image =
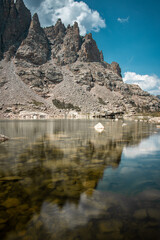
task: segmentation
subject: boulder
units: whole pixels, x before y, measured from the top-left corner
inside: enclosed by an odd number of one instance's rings
[[[0,142],[3,142],[9,140],[9,138],[7,136],[3,135],[0,134]]]
[[[104,129],[104,127],[100,122],[94,126],[95,130],[99,132],[102,132]]]

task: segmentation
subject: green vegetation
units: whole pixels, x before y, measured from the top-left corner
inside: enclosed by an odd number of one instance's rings
[[[32,100],[32,104],[34,104],[36,106],[40,106],[45,105],[41,102],[39,102],[35,100]]]
[[[105,101],[101,98],[98,98],[100,104],[105,105],[106,105]]]
[[[72,105],[74,104],[68,103],[63,102],[65,101],[62,102],[56,99],[52,100],[53,104],[59,109],[64,109],[68,110],[66,109],[71,110],[69,109],[74,110],[78,112],[79,112],[82,110],[77,106]]]
[[[144,113],[145,112],[136,114],[136,116],[147,116],[156,117],[160,117],[160,112],[148,112]]]

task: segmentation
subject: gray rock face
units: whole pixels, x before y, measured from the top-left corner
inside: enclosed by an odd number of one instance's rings
[[[100,53],[97,46],[95,41],[93,40],[92,36],[91,32],[90,34],[86,34],[85,38],[84,36],[84,41],[81,48],[79,55],[79,59],[80,61],[89,62],[101,62],[103,59],[102,55],[103,56],[102,52]]]
[[[35,90],[38,94],[44,97],[48,94],[50,88],[51,90],[55,85],[61,83],[59,82],[63,81],[63,75],[60,68],[59,67],[54,65],[49,60],[47,63],[40,65],[36,64],[32,64],[29,62],[23,60],[25,59],[23,59],[20,61],[17,57],[14,62],[15,62],[16,66],[16,72],[17,74],[21,79],[24,82],[30,87]]]
[[[49,55],[49,51],[48,40],[43,29],[41,28],[37,14],[34,14],[33,18],[32,19],[28,34],[26,39],[23,41],[16,54],[16,58],[21,59],[23,59],[37,65],[40,65],[46,63]]]
[[[53,57],[59,65],[63,66],[64,65],[73,63],[77,61],[94,62],[103,62],[103,53],[99,51],[95,41],[93,39],[91,34],[87,34],[85,37],[81,37],[79,32],[79,28],[77,22],[75,22],[73,26],[68,25],[67,30],[65,27],[62,23],[60,19],[59,19],[56,24],[57,25],[47,28],[44,29],[44,30],[50,42]]]
[[[3,4],[3,0],[0,0],[0,61],[2,58],[2,54],[3,56],[2,49],[2,25],[4,18],[4,13]]]
[[[53,56],[56,56],[58,52],[60,49],[61,44],[63,44],[63,40],[66,33],[66,29],[64,25],[64,23],[63,25],[61,21],[59,18],[55,26],[53,26],[45,28],[44,29],[45,32],[47,37],[48,37],[51,47],[53,51],[51,52],[53,52]]]
[[[63,75],[60,70],[59,72],[58,69],[52,66],[51,66],[47,68],[45,72],[45,78],[51,83],[55,83],[53,84],[60,83],[63,79]]]
[[[80,37],[78,24],[75,21],[75,24],[71,27],[69,26],[66,30],[66,34],[63,40],[63,44],[61,47],[61,48],[56,57],[58,59],[58,63],[60,63],[60,65],[64,65],[69,64],[75,62],[78,58],[78,52],[80,49],[82,42],[82,38]]]
[[[121,69],[118,63],[114,62],[112,62],[111,65],[111,67],[115,73],[117,73],[118,76],[122,77],[121,73]]]
[[[15,52],[18,47],[24,38],[26,37],[29,26],[30,25],[31,17],[30,11],[26,8],[23,2],[23,0],[17,0],[15,4],[13,0],[0,0],[0,54],[2,58],[3,53],[7,52],[8,50],[8,58],[9,58],[14,55]]]

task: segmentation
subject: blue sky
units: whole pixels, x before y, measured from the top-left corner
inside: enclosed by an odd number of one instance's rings
[[[39,15],[42,26],[50,25],[55,23],[57,17],[61,17],[65,24],[72,24],[75,20],[79,21],[80,28],[83,35],[87,32],[92,32],[93,36],[97,43],[99,49],[103,51],[105,61],[110,62],[115,61],[119,63],[122,70],[123,77],[125,82],[139,84],[143,89],[148,91],[153,94],[160,94],[160,1],[156,0],[85,0],[81,1],[69,0],[23,0],[27,5],[32,11],[32,12],[37,11]]]
[[[156,74],[160,76],[160,1],[156,0],[109,0],[103,1],[89,0],[85,2],[90,2],[92,7],[99,11],[102,17],[105,18],[107,26],[106,28],[101,30],[98,34],[93,34],[98,43],[99,47],[103,49],[105,60],[110,62],[114,60],[120,63],[123,71],[132,71],[137,72],[140,74]],[[128,22],[121,23],[116,20],[119,18],[129,18]]]

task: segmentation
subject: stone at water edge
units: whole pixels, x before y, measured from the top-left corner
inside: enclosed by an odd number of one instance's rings
[[[100,123],[99,123],[94,126],[95,130],[101,133],[104,129],[104,126]]]
[[[6,136],[0,134],[0,142],[3,142],[8,140],[10,139]]]
[[[154,117],[149,119],[149,123],[151,123],[160,124],[160,117]]]

